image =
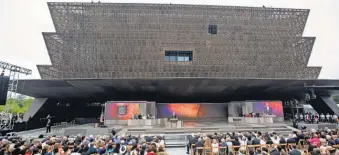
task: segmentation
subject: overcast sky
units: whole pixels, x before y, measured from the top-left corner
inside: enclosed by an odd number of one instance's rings
[[[55,32],[53,24],[47,6],[47,2],[51,2],[51,0],[0,0],[0,61],[4,61],[28,68],[33,70],[33,74],[22,78],[40,78],[39,74],[37,71],[36,64],[51,64],[41,32]],[[339,0],[122,0],[101,0],[101,2],[130,3],[161,3],[184,4],[196,4],[219,5],[253,6],[260,7],[264,5],[270,7],[296,8],[311,9],[306,28],[304,32],[304,36],[315,36],[316,40],[308,66],[323,66],[319,79],[339,79]],[[53,0],[53,2],[59,1],[80,2],[90,2],[90,0]]]

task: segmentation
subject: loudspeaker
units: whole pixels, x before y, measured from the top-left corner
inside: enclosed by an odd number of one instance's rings
[[[8,89],[9,83],[9,77],[4,76],[0,76],[0,105],[4,105],[6,104],[7,96]]]

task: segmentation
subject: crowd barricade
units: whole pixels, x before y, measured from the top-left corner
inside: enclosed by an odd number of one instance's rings
[[[228,155],[231,151],[232,153],[233,154],[239,154],[241,151],[245,153],[245,154],[249,154],[250,149],[251,150],[255,151],[259,149],[261,152],[263,147],[264,148],[265,148],[270,152],[271,150],[280,146],[285,152],[290,152],[288,151],[292,150],[292,147],[297,147],[302,146],[299,141],[298,145],[297,143],[272,144],[256,145],[243,145],[228,147],[229,146],[221,147],[222,146],[216,147],[195,147],[195,143],[190,146],[190,149],[191,155],[208,155],[206,154],[213,155]],[[339,145],[332,145],[333,149],[339,149]],[[218,150],[218,152],[217,153],[213,153],[213,150],[217,148]],[[305,142],[302,148],[303,149],[305,148],[306,144],[306,142]],[[306,149],[306,153],[308,153]]]

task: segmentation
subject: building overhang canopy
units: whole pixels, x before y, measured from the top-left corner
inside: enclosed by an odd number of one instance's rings
[[[104,102],[110,100],[144,100],[160,102],[224,102],[250,100],[288,100],[293,98],[298,99],[304,98],[305,94],[305,84],[310,88],[314,88],[314,91],[317,96],[325,96],[339,94],[339,80],[288,80],[266,79],[233,79],[203,78],[165,78],[161,79],[79,79],[45,80],[20,80],[18,86],[18,93],[37,98],[46,98],[69,102]]]

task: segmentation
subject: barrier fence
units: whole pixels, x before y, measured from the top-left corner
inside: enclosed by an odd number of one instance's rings
[[[74,120],[70,122],[69,122],[54,123],[53,127],[52,125],[52,130],[53,132],[57,132],[61,130],[67,128],[76,126],[75,125],[75,120]]]

